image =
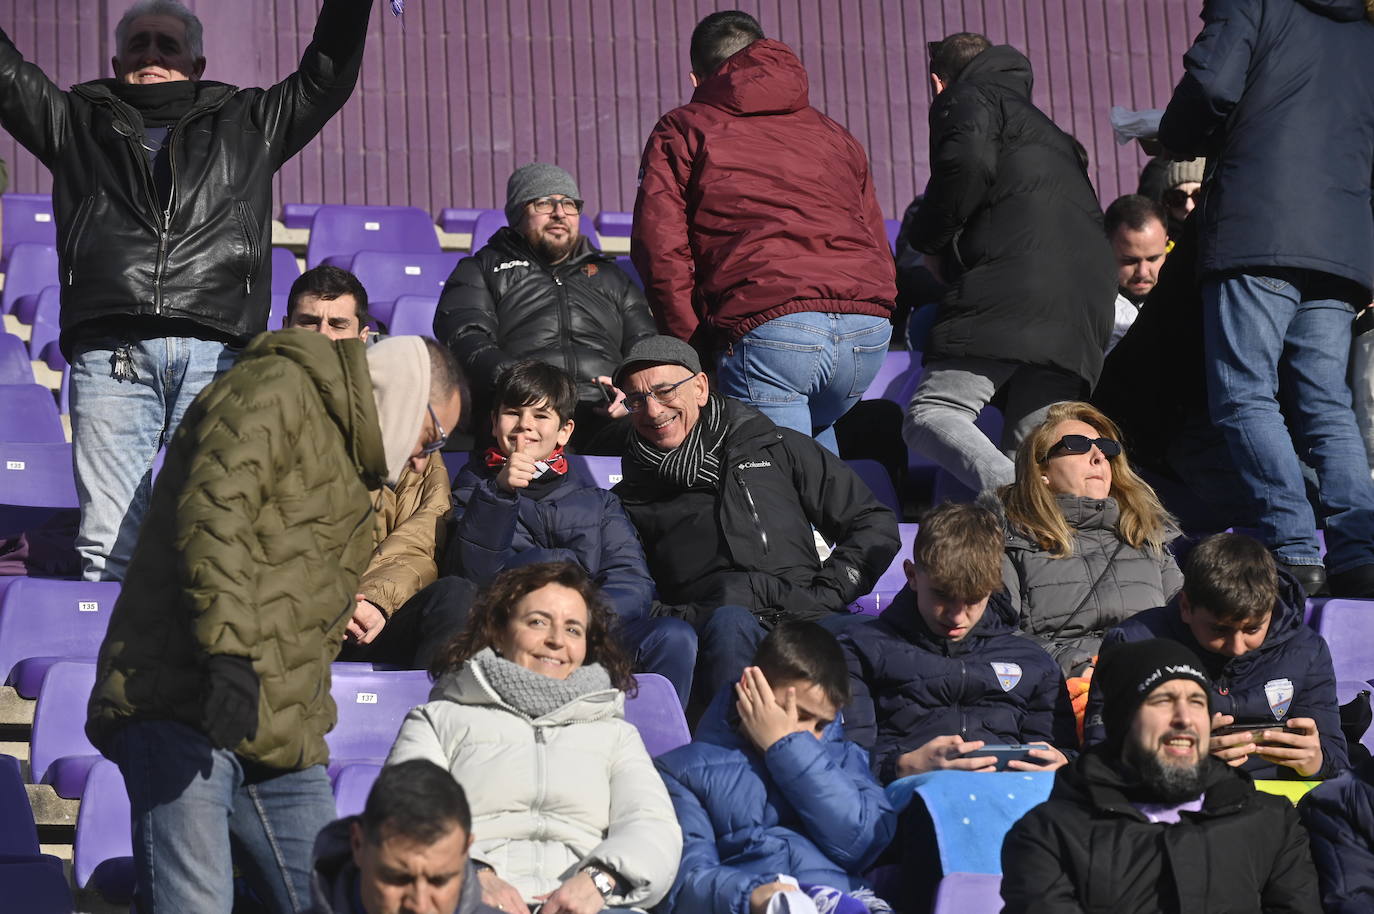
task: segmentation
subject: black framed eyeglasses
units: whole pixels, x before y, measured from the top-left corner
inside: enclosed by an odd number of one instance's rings
[[[1043,462],[1062,455],[1080,455],[1089,453],[1094,446],[1107,458],[1115,457],[1121,453],[1122,449],[1119,442],[1105,437],[1093,438],[1077,434],[1069,434],[1064,436],[1048,450]]]
[[[434,453],[442,449],[446,444],[448,440],[448,435],[434,412],[432,405],[427,405],[427,409],[438,435],[437,439],[422,446],[419,456],[426,456]]]
[[[547,215],[552,214],[556,208],[561,208],[564,213],[579,214],[582,210],[584,201],[578,199],[565,197],[561,198],[544,197],[530,201],[530,206],[536,214]]]
[[[648,398],[652,397],[658,404],[666,406],[670,405],[678,398],[677,389],[694,379],[697,375],[692,375],[672,385],[661,385],[643,393],[627,394],[623,399],[622,404],[629,412],[633,413],[643,409]]]

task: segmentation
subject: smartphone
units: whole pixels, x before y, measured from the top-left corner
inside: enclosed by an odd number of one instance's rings
[[[1000,771],[1008,770],[1007,763],[1013,760],[1027,761],[1033,764],[1045,764],[1044,761],[1030,755],[1031,750],[1044,747],[1019,744],[1005,744],[1003,745],[986,745],[980,749],[965,753],[963,758],[981,758],[992,757],[996,759],[995,770]]]
[[[1281,722],[1258,722],[1252,721],[1250,722],[1239,722],[1213,729],[1211,736],[1224,736],[1243,732],[1258,733],[1268,729],[1285,729]],[[1255,745],[1275,745],[1275,743],[1257,740]]]
[[[614,403],[617,395],[616,390],[613,386],[602,383],[597,384],[606,405]]]

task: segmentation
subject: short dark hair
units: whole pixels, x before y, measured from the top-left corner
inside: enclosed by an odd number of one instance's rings
[[[816,684],[837,709],[845,706],[849,699],[849,675],[843,651],[833,635],[817,623],[806,621],[788,621],[777,625],[761,642],[753,658],[753,664],[761,669],[771,688],[793,682],[807,682]]]
[[[471,608],[465,630],[443,646],[434,659],[430,671],[435,678],[458,669],[482,649],[496,645],[508,625],[515,605],[526,595],[549,584],[557,584],[578,592],[588,607],[585,664],[598,663],[605,669],[614,687],[633,696],[636,688],[631,671],[631,663],[619,640],[619,620],[596,585],[578,565],[566,561],[529,564],[501,571],[478,594]]]
[[[704,79],[714,73],[727,59],[754,42],[766,38],[760,25],[754,17],[740,10],[724,10],[708,15],[699,22],[692,33],[689,52],[692,69],[699,79]]]
[[[460,428],[467,428],[472,400],[470,385],[461,364],[449,349],[430,337],[421,337],[428,352],[431,370],[430,389],[430,404],[446,402],[452,395],[454,391],[458,391],[460,404]]]
[[[930,57],[930,72],[939,77],[947,85],[953,84],[972,60],[984,51],[991,47],[991,42],[981,34],[969,32],[961,32],[950,35],[938,42],[931,42],[928,46]]]
[[[498,374],[492,398],[493,412],[509,407],[517,408],[547,403],[557,414],[563,424],[573,417],[578,401],[576,382],[568,372],[558,366],[534,359],[527,359],[513,363]]]
[[[924,570],[936,590],[958,600],[976,603],[1003,587],[1002,563],[1005,545],[1005,531],[1003,523],[991,510],[972,503],[943,503],[927,513],[922,520],[914,542],[913,561]]]
[[[1127,194],[1117,198],[1107,208],[1104,215],[1104,229],[1109,238],[1123,225],[1133,231],[1143,231],[1152,219],[1158,221],[1161,226],[1168,227],[1167,215],[1162,205],[1157,201],[1139,194]]]
[[[292,284],[287,297],[287,318],[291,315],[302,297],[312,295],[324,300],[333,300],[347,294],[355,298],[356,305],[355,309],[360,328],[369,324],[368,299],[366,291],[356,276],[349,271],[330,265],[321,265],[305,271]]]
[[[389,837],[399,835],[422,844],[434,843],[459,826],[468,834],[471,830],[471,812],[465,793],[451,773],[429,760],[416,759],[383,767],[371,789],[359,821],[367,841],[375,846]]]
[[[1191,551],[1185,565],[1183,590],[1193,609],[1205,609],[1220,621],[1242,623],[1258,621],[1272,612],[1278,598],[1278,576],[1275,560],[1262,543],[1248,536],[1231,533],[1219,533],[1206,538]]]

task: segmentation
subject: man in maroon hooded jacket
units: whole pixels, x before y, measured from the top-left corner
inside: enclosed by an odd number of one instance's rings
[[[691,38],[693,100],[660,118],[645,146],[630,254],[645,284],[650,305],[663,330],[707,352],[720,350],[718,390],[757,407],[778,425],[809,434],[834,451],[833,423],[859,399],[886,357],[895,289],[895,269],[863,148],[844,128],[809,105],[807,74],[794,53],[782,43],[765,39],[757,20],[741,11],[720,11],[704,18]]]

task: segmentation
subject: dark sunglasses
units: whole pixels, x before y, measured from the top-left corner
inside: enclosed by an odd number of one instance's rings
[[[1166,206],[1177,208],[1185,206],[1190,199],[1195,203],[1200,201],[1202,188],[1200,187],[1190,192],[1186,192],[1181,189],[1175,188],[1165,191],[1163,197],[1163,201]]]
[[[1115,457],[1121,453],[1121,445],[1116,441],[1105,437],[1093,438],[1077,434],[1067,434],[1049,449],[1042,463],[1062,454],[1077,455],[1087,454],[1095,445],[1106,458]]]

